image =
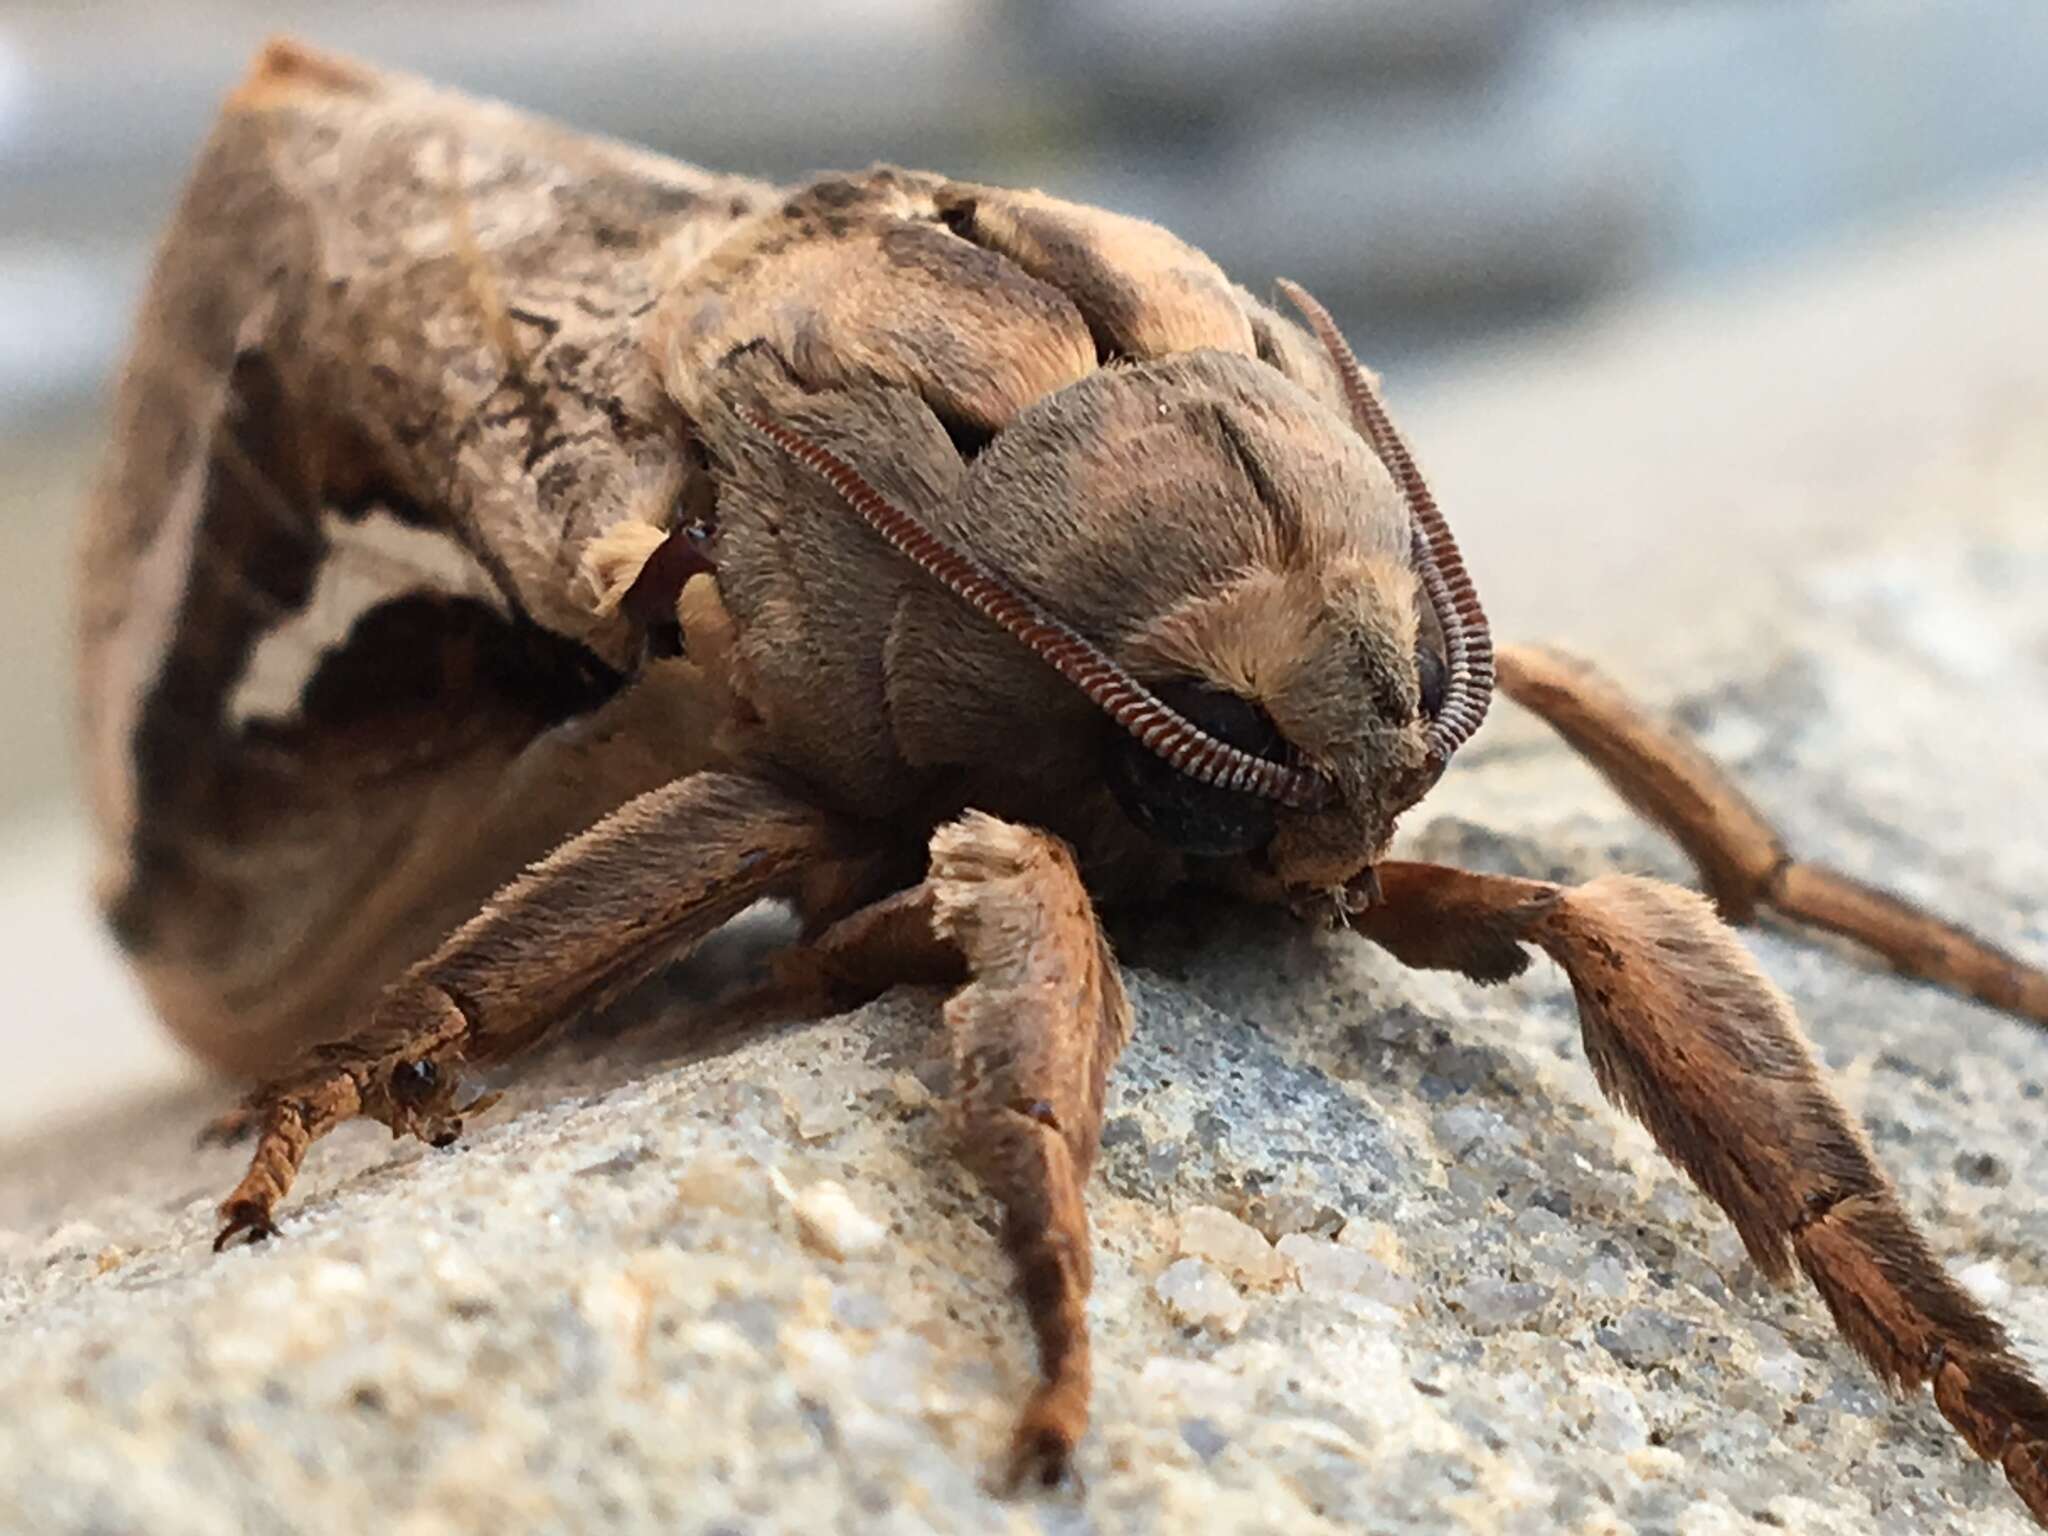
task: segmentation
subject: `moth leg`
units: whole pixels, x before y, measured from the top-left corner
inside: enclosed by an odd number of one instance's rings
[[[1749,923],[1763,907],[1870,947],[1903,973],[1926,979],[2037,1023],[2048,1024],[2048,973],[1901,898],[1790,853],[1771,824],[1719,766],[1682,735],[1659,720],[1589,663],[1552,649],[1510,646],[1497,657],[1498,679],[1504,693],[1539,715],[1596,768],[1635,809],[1673,836],[1689,855],[1723,915],[1732,922]]]
[[[1567,973],[1577,998],[1586,1050],[1602,1091],[1645,1123],[1662,1150],[1729,1214],[1757,1266],[1775,1282],[1788,1280],[1795,1263],[1816,1287],[1845,1339],[1897,1390],[1931,1384],[1940,1411],[1979,1455],[1998,1463],[2038,1521],[2048,1526],[2048,1394],[2012,1349],[2001,1326],[1949,1277],[1877,1163],[1865,1137],[1828,1088],[1787,1002],[1701,897],[1660,883],[1616,875],[1573,887],[1482,875],[1433,865],[1391,862],[1379,866],[1380,900],[1353,917],[1353,926],[1408,964],[1499,982],[1523,968],[1528,944],[1546,951]]]
[[[1085,1309],[1093,1272],[1083,1189],[1098,1149],[1107,1072],[1131,1034],[1130,1007],[1114,960],[1067,846],[1043,832],[972,813],[934,834],[929,884],[935,932],[963,955],[969,980],[944,1006],[955,1071],[955,1112],[964,1159],[1006,1209],[1001,1238],[1016,1267],[1038,1347],[1041,1377],[1015,1431],[1008,1468],[1013,1485],[1031,1478],[1049,1486],[1063,1479],[1088,1417],[1092,1372]]]
[[[260,1129],[248,1173],[222,1206],[217,1249],[244,1232],[258,1238],[275,1232],[274,1215],[311,1143],[348,1118],[365,1115],[439,1145],[453,1141],[472,1105],[457,1107],[460,1068],[499,1062],[532,1045],[577,1011],[630,988],[757,899],[786,894],[811,910],[845,909],[878,867],[876,850],[821,811],[764,782],[737,776],[702,772],[636,797],[507,884],[468,922],[385,990],[361,1032],[313,1051],[297,1071],[257,1092],[249,1103]]]
[[[934,882],[927,880],[873,902],[831,923],[807,943],[781,956],[779,983],[790,1003],[809,1013],[837,1012],[859,1006],[900,984],[959,987],[968,977],[958,946],[939,935],[935,925],[936,896]]]

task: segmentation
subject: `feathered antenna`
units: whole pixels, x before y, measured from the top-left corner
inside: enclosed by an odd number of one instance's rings
[[[1440,767],[1478,728],[1486,714],[1494,684],[1494,653],[1489,624],[1450,530],[1427,485],[1370,381],[1326,309],[1300,286],[1282,278],[1278,287],[1301,313],[1337,369],[1356,429],[1367,439],[1403,493],[1414,523],[1414,553],[1417,570],[1445,637],[1449,677],[1444,702],[1429,732],[1430,753]]]
[[[790,427],[744,405],[740,417],[826,481],[846,505],[893,548],[1051,666],[1145,748],[1183,774],[1203,784],[1256,795],[1295,808],[1315,808],[1327,803],[1332,790],[1327,780],[1308,768],[1284,764],[1244,751],[1205,732],[1170,707],[1083,636],[1012,589],[967,554],[952,547],[906,511],[889,502],[846,462]]]

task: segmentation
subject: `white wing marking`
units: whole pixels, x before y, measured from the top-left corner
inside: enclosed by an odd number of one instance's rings
[[[447,533],[406,525],[384,507],[373,507],[360,518],[347,518],[332,509],[322,509],[320,526],[328,545],[307,604],[259,638],[228,701],[228,719],[238,728],[255,719],[291,720],[299,714],[306,690],[326,654],[343,646],[360,617],[386,601],[421,592],[477,599],[502,614],[510,614],[506,600],[477,558]]]

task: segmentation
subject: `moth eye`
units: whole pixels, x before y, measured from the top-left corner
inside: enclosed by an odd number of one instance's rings
[[[1224,857],[1256,851],[1271,841],[1275,828],[1273,803],[1263,797],[1204,784],[1183,774],[1119,729],[1109,735],[1103,768],[1105,780],[1125,814],[1140,828],[1172,847],[1196,857]],[[1165,704],[1208,734],[1252,754],[1278,761],[1286,749],[1283,738],[1262,710],[1241,697],[1190,679],[1161,684],[1153,690]]]
[[[438,1084],[438,1068],[432,1060],[404,1061],[393,1067],[390,1076],[390,1089],[394,1097],[404,1104],[417,1105],[426,1101],[433,1093]]]
[[[1422,713],[1429,719],[1435,720],[1442,711],[1448,685],[1448,669],[1444,658],[1428,642],[1418,645],[1416,661]]]

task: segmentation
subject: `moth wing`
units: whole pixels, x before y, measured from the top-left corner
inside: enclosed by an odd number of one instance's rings
[[[80,617],[84,757],[101,846],[100,898],[169,1026],[204,1056],[246,1070],[346,1027],[349,1013],[521,864],[632,793],[691,765],[645,695],[675,680],[641,676],[639,633],[577,575],[591,541],[628,518],[665,527],[681,478],[681,435],[640,334],[665,276],[772,194],[390,75],[279,43],[228,101],[162,245],[113,411],[112,449],[86,519]],[[600,725],[630,712],[646,730]]]

